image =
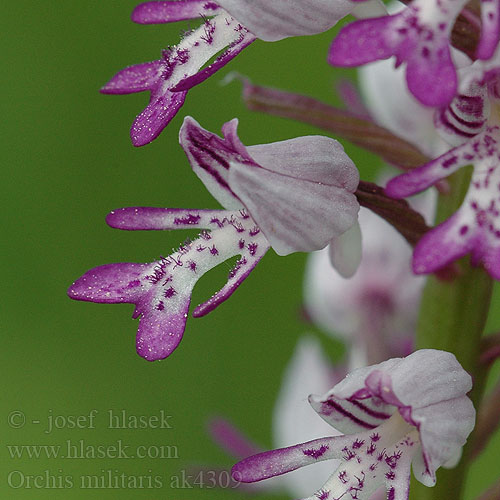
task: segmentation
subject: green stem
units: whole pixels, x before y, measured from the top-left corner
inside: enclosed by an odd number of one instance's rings
[[[432,348],[452,352],[465,369],[474,377],[474,387],[469,396],[477,409],[484,391],[485,371],[479,364],[479,348],[490,305],[492,289],[492,280],[481,267],[471,267],[468,256],[457,263],[459,270],[456,277],[449,281],[443,281],[431,275],[428,279],[422,297],[417,335],[417,348]],[[466,476],[468,451],[466,445],[462,459],[456,468],[447,470],[442,468],[437,471],[437,483],[435,487],[429,488],[414,480],[411,489],[411,498],[415,500],[459,500],[463,498],[463,488]],[[437,222],[441,222],[455,212],[461,203],[471,177],[466,170],[450,177],[451,194],[439,196],[437,215]]]

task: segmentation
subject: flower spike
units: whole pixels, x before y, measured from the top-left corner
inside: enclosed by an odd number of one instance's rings
[[[148,264],[123,263],[101,266],[88,271],[71,286],[68,292],[70,297],[79,300],[106,303],[132,303],[136,306],[134,317],[141,317],[137,337],[137,349],[139,354],[149,360],[157,360],[169,356],[180,342],[184,331],[193,288],[198,279],[212,268],[232,257],[239,256],[223,288],[194,310],[193,316],[198,317],[207,314],[228,298],[246,278],[271,246],[281,255],[297,251],[309,251],[326,246],[330,240],[348,229],[356,222],[359,206],[354,195],[358,181],[358,172],[339,144],[332,139],[319,137],[304,137],[272,144],[244,147],[236,133],[237,120],[223,125],[224,138],[208,132],[188,116],[180,132],[180,141],[194,170],[210,191],[228,210],[213,210],[131,207],[113,211],[106,218],[110,226],[125,230],[165,230],[198,228],[202,231],[197,239],[181,245],[177,252]]]
[[[385,486],[388,500],[407,500],[411,465],[417,479],[428,487],[436,483],[435,471],[458,454],[474,426],[475,410],[466,394],[472,388],[471,379],[452,354],[431,349],[418,351],[405,358],[391,359],[380,364],[355,370],[323,397],[310,396],[310,403],[321,417],[344,435],[318,439],[294,446],[257,454],[234,465],[232,472],[235,479],[245,482],[253,482],[279,475],[316,462],[331,459],[341,459],[340,464],[321,489],[306,500],[350,498],[366,500],[381,486]]]

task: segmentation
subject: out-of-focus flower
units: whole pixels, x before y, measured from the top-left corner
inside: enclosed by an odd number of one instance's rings
[[[157,360],[167,357],[178,345],[184,332],[193,286],[203,274],[231,257],[240,256],[222,289],[194,310],[193,316],[203,316],[227,299],[245,279],[271,246],[280,256],[297,251],[312,251],[324,246],[355,223],[359,206],[354,194],[358,181],[358,172],[339,143],[331,139],[317,136],[303,137],[276,143],[245,147],[236,134],[237,120],[223,125],[224,139],[202,128],[191,118],[187,118],[180,132],[180,142],[194,170],[214,197],[229,210],[210,210],[131,207],[113,211],[107,217],[108,224],[119,229],[140,230],[204,229],[196,240],[183,244],[177,252],[150,264],[120,263],[101,266],[88,271],[68,289],[69,297],[79,300],[106,303],[132,303],[136,305],[134,317],[140,317],[137,339],[137,352],[148,360]]]
[[[385,486],[389,500],[402,500],[408,497],[411,465],[417,480],[430,487],[436,483],[435,473],[438,468],[456,458],[474,426],[475,412],[472,403],[466,395],[472,386],[471,378],[463,369],[452,354],[434,350],[420,350],[405,358],[392,359],[376,365],[356,370],[322,397],[310,396],[310,403],[320,416],[345,435],[318,439],[301,444],[254,455],[236,464],[232,469],[233,477],[244,482],[258,481],[286,473],[307,465],[328,459],[338,459],[342,461],[322,488],[307,500],[339,498],[347,494],[360,500],[366,500],[379,486]]]
[[[349,343],[350,367],[356,367],[381,361],[391,357],[409,354],[412,348],[421,291],[424,281],[419,277],[414,276],[410,269],[411,247],[395,229],[369,210],[360,208],[359,221],[362,231],[362,256],[360,265],[353,277],[345,279],[330,265],[330,254],[332,247],[310,254],[307,265],[304,286],[304,297],[306,309],[312,320],[334,336],[339,335]],[[432,204],[428,197],[425,203]]]

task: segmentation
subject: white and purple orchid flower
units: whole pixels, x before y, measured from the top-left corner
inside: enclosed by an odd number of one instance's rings
[[[416,246],[413,258],[413,271],[418,274],[433,272],[471,252],[474,264],[482,263],[494,279],[500,279],[500,121],[498,115],[498,68],[481,65],[481,61],[476,61],[463,77],[469,86],[455,98],[450,105],[436,115],[437,130],[449,141],[459,145],[432,161],[416,169],[391,180],[386,187],[386,193],[395,198],[401,198],[420,192],[466,165],[473,165],[474,169],[468,191],[460,208],[453,216],[426,234]]]
[[[127,263],[108,264],[88,271],[69,288],[69,297],[79,300],[106,303],[132,303],[136,305],[134,317],[140,317],[137,339],[137,352],[149,361],[167,357],[178,345],[184,332],[193,286],[203,274],[231,257],[239,256],[223,288],[194,310],[193,315],[197,317],[207,314],[230,296],[250,273],[271,246],[280,255],[322,248],[356,223],[359,205],[354,194],[359,180],[359,173],[337,140],[319,136],[310,136],[269,144],[244,147],[236,133],[237,119],[223,125],[224,138],[205,130],[194,119],[187,117],[180,131],[180,142],[194,170],[210,192],[227,210],[212,210],[133,207],[116,210],[107,215],[107,223],[112,227],[128,230],[202,229],[198,238],[182,245],[177,252],[149,264]]]
[[[149,143],[156,138],[176,114],[184,102],[188,90],[201,83],[229,62],[257,38],[266,41],[276,41],[287,37],[320,33],[330,28],[354,9],[369,16],[372,12],[384,13],[379,0],[368,0],[366,7],[350,0],[239,0],[181,0],[177,1],[151,1],[138,5],[132,13],[132,20],[141,24],[169,23],[179,21],[203,18],[201,26],[185,35],[179,44],[163,51],[161,59],[128,67],[120,71],[100,90],[104,94],[125,94],[149,90],[151,94],[149,105],[136,117],[131,128],[131,138],[134,146],[141,146]],[[214,62],[204,67],[214,57]]]
[[[427,106],[442,107],[450,103],[456,93],[458,83],[455,63],[452,58],[450,36],[455,22],[468,0],[414,0],[398,14],[369,19],[359,20],[344,27],[332,44],[328,59],[331,64],[339,66],[356,66],[377,60],[396,57],[396,66],[406,62],[406,78],[409,89],[420,102]],[[500,36],[500,2],[496,0],[482,0],[481,5],[481,36],[476,53],[477,58],[485,60],[490,59],[496,50]]]
[[[245,459],[232,467],[233,478],[243,482],[253,482],[284,474],[304,466],[330,459],[340,460],[340,463],[321,489],[306,500],[333,500],[343,498],[366,500],[381,486],[385,486],[388,500],[404,500],[408,499],[411,465],[417,480],[428,486],[434,485],[436,481],[435,471],[441,466],[455,463],[468,436],[474,427],[475,409],[466,394],[472,388],[471,378],[463,369],[451,353],[428,349],[418,351],[405,358],[391,359],[377,365],[356,370],[322,397],[310,396],[310,403],[319,415],[335,429],[340,430],[345,435],[321,438],[301,444],[258,454]]]

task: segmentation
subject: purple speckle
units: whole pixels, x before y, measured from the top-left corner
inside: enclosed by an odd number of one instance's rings
[[[242,250],[245,246],[245,240],[241,239],[240,239],[238,243],[239,249]]]
[[[211,225],[212,224],[216,224],[219,228],[222,228],[224,226],[223,222],[222,222],[217,218],[215,217],[210,220]]]
[[[359,449],[363,445],[365,441],[364,440],[360,440],[356,439],[352,445],[352,448],[355,449]]]
[[[388,466],[393,469],[397,466],[397,462],[401,457],[403,452],[399,451],[394,453],[394,454],[390,456],[386,456],[385,461]]]
[[[323,455],[329,448],[327,445],[322,445],[317,449],[312,449],[314,448],[303,450],[303,454],[307,456],[311,456],[312,458],[317,459]]]
[[[177,294],[176,290],[172,287],[170,287],[164,291],[164,297],[167,298],[171,298]]]
[[[394,471],[390,471],[386,473],[385,476],[388,480],[394,480],[395,478],[395,473]]]
[[[186,214],[186,215],[182,217],[178,217],[174,219],[174,224],[178,225],[183,224],[195,225],[199,223],[201,217],[200,215],[190,214]]]
[[[207,10],[216,10],[220,7],[214,2],[206,2],[203,6],[204,9]]]
[[[319,500],[326,500],[329,498],[330,492],[326,490],[321,490],[315,494]]]
[[[380,435],[377,433],[372,433],[374,434],[370,435],[370,439],[375,442],[376,442],[380,439]]]
[[[394,500],[395,498],[395,490],[392,486],[388,492],[387,500]]]
[[[248,250],[251,256],[255,256],[256,252],[257,252],[258,244],[256,243],[251,243],[249,244],[248,245]]]
[[[210,253],[215,256],[219,254],[219,252],[215,245],[213,245],[210,249]]]
[[[157,303],[156,309],[160,311],[164,310],[165,307],[163,301],[159,301],[158,305]]]
[[[213,43],[213,36],[216,30],[216,26],[215,23],[211,22],[210,20],[206,19],[204,23],[204,34],[200,38],[205,41],[209,45]]]
[[[356,455],[356,453],[352,451],[347,447],[345,447],[342,449],[344,461],[345,460],[348,461],[355,457]]]
[[[344,484],[346,484],[348,481],[349,480],[348,475],[346,470],[342,470],[344,471],[340,471],[338,475],[339,480]]]
[[[254,236],[260,233],[260,227],[259,229],[256,225],[255,227],[249,230],[249,234],[250,236]]]
[[[137,279],[136,280],[130,281],[128,284],[128,288],[135,288],[141,285],[141,281]]]
[[[452,156],[446,160],[442,162],[442,167],[444,168],[448,168],[453,165],[457,163],[457,162],[458,159],[456,155]]]
[[[190,56],[189,51],[190,50],[184,49],[180,49],[182,50],[178,50],[176,54],[176,59],[180,65],[184,64],[188,62]]]
[[[366,452],[368,455],[372,455],[375,451],[376,450],[376,446],[373,442],[367,447]]]
[[[468,232],[469,228],[467,225],[463,225],[463,227],[462,225],[459,231],[459,234],[462,236],[466,234]]]
[[[197,263],[195,261],[191,260],[189,261],[188,262],[188,267],[191,271],[196,272],[197,267]]]

